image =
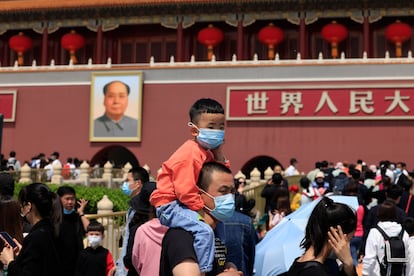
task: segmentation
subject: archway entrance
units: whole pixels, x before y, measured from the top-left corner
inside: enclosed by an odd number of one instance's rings
[[[95,154],[91,160],[91,166],[98,164],[102,168],[106,162],[109,161],[114,164],[114,168],[121,168],[128,162],[134,167],[139,166],[139,162],[135,156],[131,151],[124,147],[119,145],[112,145],[104,148]]]
[[[283,171],[284,169],[281,163],[272,157],[268,156],[256,156],[248,161],[244,164],[241,170],[244,175],[248,178],[250,178],[250,174],[253,169],[256,168],[260,171],[261,175],[261,179],[265,178],[264,177],[264,172],[269,166],[272,170],[276,165],[280,165],[282,167]]]

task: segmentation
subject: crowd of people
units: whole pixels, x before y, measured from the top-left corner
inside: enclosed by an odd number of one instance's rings
[[[44,153],[40,153],[32,157],[30,161],[27,160],[23,162],[20,162],[17,157],[15,151],[10,151],[8,159],[1,153],[0,160],[0,170],[3,171],[15,172],[19,172],[25,163],[33,169],[39,169],[39,174],[37,178],[38,181],[50,181],[53,174],[53,169],[56,164],[60,165],[62,169],[62,175],[64,179],[78,179],[80,175],[80,166],[82,161],[76,157],[75,158],[69,157],[67,158],[65,163],[60,160],[60,156],[59,152],[55,151],[48,156]]]
[[[318,200],[309,218],[301,245],[305,254],[297,257],[285,275],[355,275],[358,264],[363,263],[362,275],[414,275],[410,259],[414,259],[414,248],[410,237],[414,235],[414,212],[412,179],[403,162],[381,161],[378,166],[367,166],[361,159],[354,164],[316,162],[315,167],[297,183],[288,183],[288,177],[299,174],[295,157],[284,172],[281,166],[275,166],[272,178],[268,180],[261,194],[265,201],[264,214],[255,227],[255,201],[242,195],[247,180],[242,177],[234,179],[222,147],[224,139],[225,115],[222,105],[213,99],[199,99],[190,109],[189,127],[191,138],[183,143],[163,164],[156,182],[152,182],[148,173],[143,167],[132,167],[120,188],[130,198],[120,256],[114,261],[111,253],[101,245],[105,233],[103,224],[87,219],[83,210],[88,203],[87,199],[78,199],[72,186],[61,186],[55,194],[44,183],[35,183],[22,187],[17,199],[13,198],[14,181],[9,174],[0,174],[0,231],[9,233],[13,240],[0,239],[0,275],[144,275],[214,275],[227,276],[254,275],[255,249],[261,238],[278,225],[284,218],[309,202]],[[358,197],[358,207],[355,211],[345,204],[337,203],[328,197],[329,193]],[[30,166],[41,166],[45,159],[40,156],[32,161]],[[48,163],[59,162],[59,153],[54,151]],[[68,162],[68,172],[75,168],[70,166],[73,161]],[[402,248],[395,258],[394,251]],[[14,151],[9,157],[17,159]],[[83,246],[86,237],[88,247]],[[14,169],[21,164],[14,163]]]
[[[354,228],[350,231],[342,232],[347,234],[349,240],[348,244],[354,267],[362,266],[362,275],[409,275],[414,275],[414,266],[410,259],[414,259],[413,232],[413,223],[414,217],[412,176],[408,171],[404,162],[398,162],[394,163],[387,160],[380,161],[378,165],[368,165],[360,159],[354,164],[339,162],[335,165],[326,161],[315,162],[315,168],[302,177],[299,182],[300,187],[295,183],[287,183],[284,172],[277,170],[262,190],[261,196],[265,199],[265,205],[264,214],[259,223],[257,231],[263,236],[285,216],[293,212],[300,206],[332,194],[355,196],[358,200],[358,207],[354,212],[356,216]],[[400,236],[401,258],[397,261],[387,261],[386,247],[384,242]],[[323,269],[329,273],[322,275],[338,275],[338,267],[327,266]],[[297,269],[298,265],[296,262],[294,272],[290,271],[288,275],[315,275],[303,271],[299,273]],[[294,167],[297,161],[292,159],[290,167]],[[309,244],[304,243],[304,249],[309,250]],[[349,270],[345,275],[353,275],[354,272]],[[326,234],[334,232],[324,229]],[[309,259],[301,257],[298,261]],[[386,273],[385,269],[389,269],[389,274]],[[312,253],[315,258],[318,254]],[[306,235],[310,234],[306,229]]]
[[[42,183],[34,183],[22,187],[17,198],[13,198],[15,186],[14,178],[9,173],[0,173],[0,229],[2,233],[0,241],[0,275],[81,275],[114,275],[115,267],[111,254],[101,246],[104,233],[103,225],[95,221],[89,221],[84,214],[84,208],[88,202],[84,199],[76,200],[75,190],[70,186],[60,186],[56,193],[51,191],[48,186]],[[86,236],[89,246],[84,248],[83,240]],[[8,236],[12,239],[4,238]]]

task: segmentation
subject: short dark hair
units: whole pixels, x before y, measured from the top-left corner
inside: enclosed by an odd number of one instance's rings
[[[343,193],[345,195],[358,195],[359,193],[359,185],[360,185],[355,179],[351,179],[348,184],[345,185]]]
[[[279,173],[274,173],[272,176],[272,180],[273,184],[280,185],[282,183],[283,179],[282,175]]]
[[[197,185],[200,188],[206,192],[210,184],[211,180],[212,173],[216,171],[230,174],[232,173],[230,169],[225,166],[224,164],[216,162],[207,162],[206,164],[205,162],[201,170],[198,178]]]
[[[304,189],[308,190],[310,184],[310,180],[305,176],[303,177],[299,180],[300,186]]]
[[[378,221],[396,221],[397,217],[397,212],[396,208],[397,208],[394,202],[387,200],[386,200],[381,204],[379,205],[378,210],[378,216],[377,214]]]
[[[16,152],[15,151],[11,151],[9,154],[10,157],[15,157],[16,156]]]
[[[98,231],[102,233],[103,235],[105,230],[105,229],[103,225],[97,221],[95,220],[91,220],[87,227],[86,231],[88,232],[93,231]]]
[[[323,197],[314,208],[309,218],[305,232],[305,236],[301,243],[301,247],[306,250],[313,246],[314,248],[314,256],[318,256],[320,253],[325,243],[328,239],[328,233],[331,227],[341,226],[343,233],[348,234],[352,232],[356,229],[356,224],[357,222],[355,213],[347,204],[338,203],[327,197]]]
[[[147,170],[145,168],[141,167],[137,166],[139,167],[134,167],[129,170],[128,173],[132,173],[132,176],[135,181],[140,180],[144,183],[148,182],[149,180],[149,174]]]
[[[76,196],[76,192],[74,188],[70,186],[60,186],[57,190],[57,192],[55,193],[57,193],[59,197],[61,197],[65,195],[72,195]]]
[[[388,188],[385,193],[386,193],[386,197],[392,199],[392,200],[396,200],[400,197],[402,196],[403,190],[401,186],[395,184],[391,184]]]
[[[109,86],[115,83],[119,83],[123,84],[126,88],[128,96],[130,93],[130,89],[129,85],[124,82],[117,80],[115,80],[110,82],[105,85],[104,84],[103,90],[103,94],[106,95],[107,91]]]
[[[8,173],[3,172],[1,173],[0,174],[0,196],[13,196],[15,187],[15,182],[12,176]]]
[[[297,163],[297,159],[295,158],[291,158],[290,160],[290,164],[293,165],[295,163]]]
[[[224,109],[220,103],[213,99],[209,98],[203,98],[198,100],[192,105],[189,112],[190,120],[190,121],[194,123],[197,123],[200,115],[203,113],[218,114],[224,114]]]
[[[404,228],[409,235],[410,236],[414,235],[414,218],[411,217],[407,217],[404,222]]]

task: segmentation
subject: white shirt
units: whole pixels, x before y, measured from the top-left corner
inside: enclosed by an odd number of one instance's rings
[[[288,176],[299,175],[299,173],[297,169],[292,165],[290,165],[285,171],[285,176]]]
[[[407,249],[408,256],[408,260],[406,268],[406,275],[414,275],[414,236],[410,236],[412,237],[409,237]]]
[[[362,274],[372,276],[380,276],[380,269],[379,264],[377,259],[382,260],[385,254],[384,252],[385,246],[384,239],[382,235],[376,228],[372,228],[369,232],[366,243],[365,251],[365,255],[363,261],[363,270]],[[389,237],[396,236],[400,233],[402,227],[399,223],[395,222],[386,221],[384,222],[379,222],[378,225]],[[408,254],[407,250],[409,237],[407,233],[404,230],[403,240],[405,245],[406,251],[406,255]]]

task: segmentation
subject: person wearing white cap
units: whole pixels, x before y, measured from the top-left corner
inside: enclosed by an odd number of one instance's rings
[[[312,183],[312,186],[316,196],[321,196],[331,191],[330,188],[330,184],[324,180],[325,176],[323,172],[321,171],[317,173],[315,179]]]

